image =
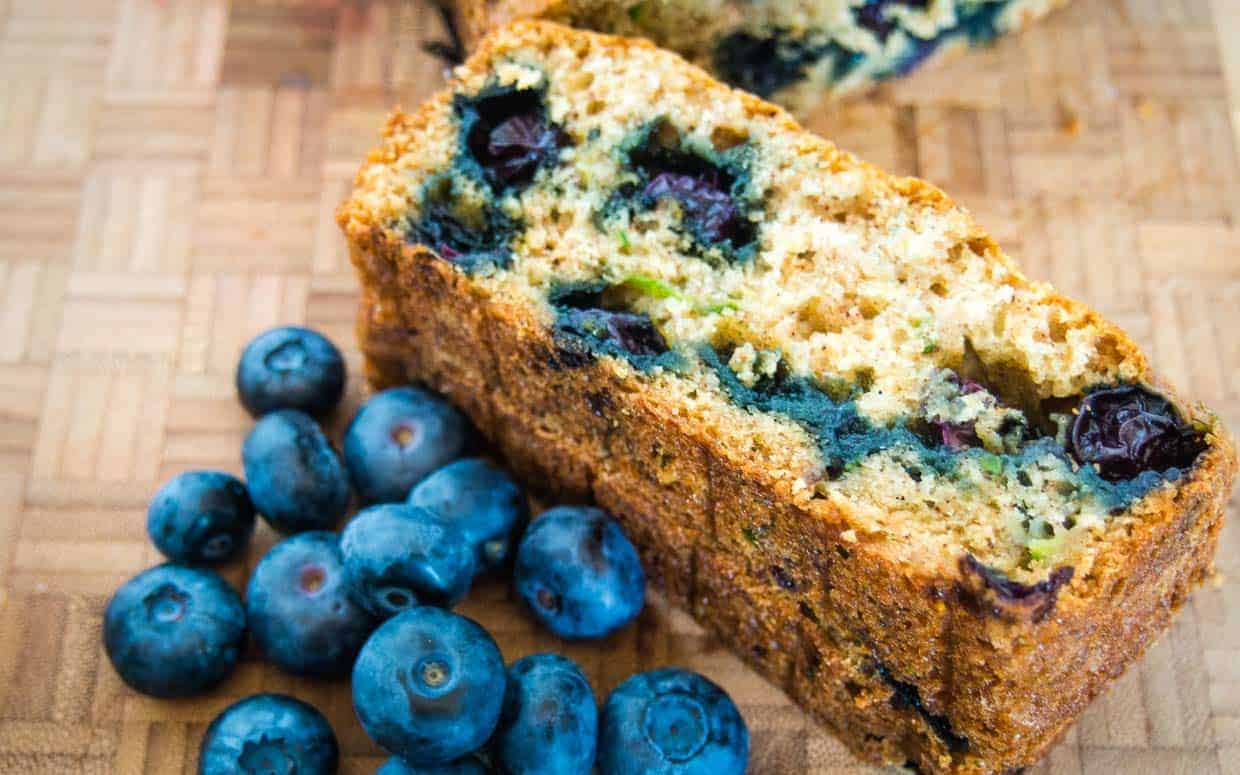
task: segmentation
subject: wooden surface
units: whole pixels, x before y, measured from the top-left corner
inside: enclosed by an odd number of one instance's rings
[[[157,702],[125,691],[101,654],[98,618],[109,594],[122,580],[159,559],[143,535],[145,501],[164,477],[195,466],[239,470],[239,445],[250,422],[233,399],[232,368],[246,338],[273,323],[308,323],[351,349],[355,284],[331,216],[390,104],[416,105],[440,83],[442,66],[419,49],[442,31],[428,7],[399,0],[0,0],[0,773],[175,773],[192,769],[204,724],[229,701],[258,690],[292,691],[327,712],[342,740],[345,773],[371,772],[380,760],[352,718],[346,686],[292,681],[249,654],[233,679],[209,697],[190,702]],[[1146,346],[1158,367],[1237,426],[1240,419],[1240,177],[1235,148],[1240,105],[1240,0],[1082,0],[1024,36],[808,123],[888,169],[928,177],[963,200],[1029,270],[1117,318]],[[1082,720],[1036,773],[1240,773],[1240,529],[1232,518],[1217,557],[1224,579],[1194,596],[1171,630]],[[686,619],[655,604],[637,624],[605,644],[568,648],[604,692],[635,670],[676,662],[712,675],[741,703],[753,733],[752,772],[859,773],[869,771]],[[479,589],[462,608],[492,630],[509,658],[556,647],[495,585]],[[274,536],[263,529],[246,559],[224,571],[238,585]],[[363,387],[353,380],[346,417]]]

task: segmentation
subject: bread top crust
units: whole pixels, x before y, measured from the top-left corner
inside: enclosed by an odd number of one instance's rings
[[[1073,396],[1099,383],[1154,383],[1143,355],[1122,331],[1085,306],[1025,277],[969,215],[929,182],[891,176],[803,130],[783,110],[717,82],[679,58],[642,41],[575,31],[546,22],[518,22],[491,36],[456,74],[452,85],[413,114],[394,113],[385,128],[385,144],[371,153],[338,217],[350,239],[361,244],[379,242],[403,252],[402,264],[431,259],[435,253],[407,242],[402,230],[428,178],[451,166],[458,144],[453,112],[454,94],[476,94],[497,78],[519,86],[538,87],[538,70],[556,73],[544,83],[548,114],[574,130],[596,129],[604,142],[617,140],[631,129],[607,115],[593,123],[577,115],[594,99],[641,107],[656,104],[687,135],[709,138],[721,128],[744,130],[745,142],[755,146],[767,217],[771,199],[815,179],[844,188],[809,191],[810,200],[848,203],[846,219],[859,202],[867,218],[914,220],[947,237],[923,251],[954,250],[988,290],[1001,289],[1004,331],[973,321],[944,335],[967,337],[971,348],[983,362],[1017,364],[1020,386],[1010,396],[1039,401]],[[642,371],[623,358],[607,356],[600,360],[621,379],[642,386],[662,415],[750,472],[757,482],[927,580],[960,577],[959,557],[970,553],[1013,578],[1033,583],[1064,563],[1076,567],[1075,590],[1103,583],[1100,573],[1151,530],[1165,529],[1188,498],[1221,496],[1234,476],[1234,452],[1220,424],[1198,406],[1180,411],[1207,429],[1209,445],[1188,474],[1173,485],[1159,486],[1132,502],[1121,514],[1100,518],[1051,561],[1028,565],[1024,547],[1010,545],[1000,513],[1010,501],[983,503],[958,494],[969,487],[987,492],[969,477],[945,483],[948,492],[926,496],[947,499],[929,512],[914,514],[898,506],[909,484],[893,480],[908,462],[886,452],[866,458],[855,473],[827,483],[812,433],[780,414],[737,405],[708,373],[689,380],[669,370]],[[527,235],[515,238],[519,280],[512,271],[472,277],[479,296],[535,324],[553,326],[555,313],[545,300],[551,267],[544,257],[564,254],[566,248]],[[694,264],[680,280],[697,292],[745,289],[753,285],[753,269],[703,272]],[[643,303],[642,312],[660,321],[670,340],[691,342],[705,330],[696,326],[677,337],[677,324],[695,317],[666,300]],[[518,209],[537,225],[553,221],[540,188],[573,183],[548,173],[519,197]],[[824,354],[782,352],[795,374],[823,377],[824,365],[857,378],[841,366],[840,349]],[[795,253],[785,242],[818,228],[812,217],[803,223],[766,224],[760,257],[783,239],[785,256]],[[709,336],[733,335],[751,311],[713,317]],[[946,341],[930,361],[953,365],[967,356],[957,344]],[[880,422],[890,419],[883,403],[856,401],[865,417]],[[637,247],[646,260],[676,248],[674,239]],[[747,353],[736,348],[728,365],[735,373],[748,370]],[[573,232],[561,230],[553,236],[587,253],[609,248],[572,243]],[[815,265],[790,275],[801,285],[821,276]],[[565,258],[558,266],[574,279],[575,264]],[[744,334],[761,345],[761,332],[740,326]],[[891,498],[873,495],[890,482]],[[902,367],[927,361],[913,353]],[[665,217],[652,231],[664,235]],[[891,367],[895,386],[901,366]]]

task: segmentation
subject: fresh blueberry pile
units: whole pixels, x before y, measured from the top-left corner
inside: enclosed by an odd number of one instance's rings
[[[283,327],[260,334],[245,348],[236,372],[237,395],[257,420],[242,446],[244,481],[221,471],[188,471],[171,478],[153,496],[146,521],[150,539],[169,562],[141,572],[118,589],[104,611],[104,649],[121,679],[135,690],[161,699],[199,695],[220,685],[234,672],[249,633],[265,658],[290,674],[322,678],[351,676],[353,705],[362,728],[393,757],[379,768],[380,775],[588,774],[594,771],[742,774],[748,754],[748,732],[733,703],[717,686],[693,672],[674,670],[636,675],[613,693],[600,716],[593,688],[577,663],[556,654],[527,655],[506,668],[498,644],[480,624],[447,610],[464,598],[479,574],[508,574],[535,617],[554,633],[568,639],[602,639],[634,621],[645,601],[645,577],[636,551],[615,519],[599,508],[554,507],[531,522],[527,496],[503,469],[483,457],[463,457],[478,444],[470,422],[440,397],[412,386],[379,392],[359,408],[344,436],[342,456],[318,422],[335,412],[345,385],[344,359],[325,337],[308,329]],[[315,707],[283,694],[255,694],[229,706],[215,718],[201,741],[199,774],[313,775],[336,773],[340,749],[329,722]],[[257,515],[282,536],[256,564],[242,599],[211,566],[238,557],[252,535]],[[366,504],[338,534],[333,531],[355,501]]]

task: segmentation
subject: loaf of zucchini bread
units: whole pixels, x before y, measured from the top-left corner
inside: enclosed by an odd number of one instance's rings
[[[1237,461],[1219,420],[1167,391],[1127,335],[1086,307],[1026,278],[966,212],[925,181],[890,176],[800,129],[786,113],[643,41],[604,36],[544,22],[519,22],[490,36],[443,91],[413,114],[394,113],[338,215],[363,287],[358,335],[377,387],[419,380],[445,393],[466,411],[524,478],[564,497],[592,499],[616,514],[642,551],[648,574],[676,601],[867,760],[913,764],[923,772],[1004,772],[1033,762],[1101,690],[1143,651],[1209,570]]]
[[[1029,24],[1068,0],[786,0],[766,3],[747,0],[451,0],[466,45],[514,19],[541,18],[591,30],[646,38],[679,53],[729,83],[802,113],[831,97],[868,88],[881,81],[907,74],[933,56],[991,44],[1000,36]]]

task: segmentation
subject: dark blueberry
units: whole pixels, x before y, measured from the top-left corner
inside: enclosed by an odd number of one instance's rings
[[[613,343],[621,349],[635,355],[657,355],[668,351],[667,343],[648,316],[637,313],[617,312],[601,309],[565,309],[560,316],[559,325],[562,330],[575,335],[600,341]]]
[[[354,667],[352,681],[353,705],[363,728],[377,744],[415,766],[449,763],[475,750],[487,740],[496,726],[504,699],[506,676],[501,655],[492,637],[475,622],[442,609],[419,606],[394,617],[382,625],[364,646]]]
[[[1068,565],[1055,568],[1047,578],[1032,584],[1025,584],[1011,579],[1005,574],[980,562],[971,554],[965,554],[959,561],[963,584],[973,601],[984,610],[997,617],[1011,620],[1028,619],[1036,622],[1041,620],[1052,611],[1056,603],[1060,588],[1070,582],[1074,575],[1074,568]]]
[[[1094,465],[1102,477],[1111,481],[1130,479],[1147,470],[1163,472],[1169,469],[1187,469],[1205,447],[1202,434],[1184,422],[1176,408],[1166,399],[1135,385],[1122,385],[1093,391],[1082,400],[1070,431],[1069,451],[1081,465]]]
[[[577,775],[590,772],[594,763],[598,728],[597,710],[591,685],[575,662],[555,654],[546,653],[527,656],[513,663],[508,671],[508,683],[503,712],[491,745],[493,759],[507,775]]]
[[[246,593],[246,611],[255,640],[267,658],[281,668],[294,674],[327,677],[347,675],[358,652],[377,624],[376,620],[353,600],[336,534],[323,531],[300,533],[275,544],[259,562],[250,578]]]
[[[532,180],[538,168],[556,160],[561,149],[568,144],[568,139],[561,129],[547,118],[541,95],[538,91],[501,89],[475,98],[458,98],[456,109],[461,119],[469,152],[491,182],[503,186],[525,186]]]
[[[682,210],[682,222],[704,241],[710,243],[736,238],[743,229],[742,218],[730,194],[722,188],[718,175],[714,170],[708,170],[705,174],[695,175],[672,172],[660,172],[647,184],[643,192],[645,196],[653,200],[672,197],[680,203]]]
[[[446,764],[422,766],[414,766],[397,757],[390,758],[376,771],[375,775],[488,775],[488,769],[481,761],[471,756]]]
[[[387,389],[374,395],[358,411],[348,428],[344,440],[344,456],[355,486],[364,501],[370,503],[404,501],[412,487],[433,471],[462,455],[471,440],[469,424],[461,414],[443,399],[427,391],[410,387]]]
[[[507,183],[531,179],[540,165],[557,155],[563,141],[562,135],[538,113],[527,113],[508,118],[493,129],[489,135],[483,162],[501,182]]]
[[[721,39],[713,56],[716,69],[730,83],[765,98],[785,87],[804,79],[807,68],[820,58],[821,54],[801,40],[785,33],[759,37],[746,32],[735,32]]]
[[[169,564],[164,564],[140,573],[120,587],[109,602],[104,615],[103,638],[107,655],[124,682],[141,693],[159,697],[186,697],[214,687],[231,673],[237,662],[246,631],[246,616],[239,597],[225,581],[212,571]]]
[[[981,445],[980,439],[976,434],[974,424],[970,423],[956,423],[941,421],[934,421],[933,424],[938,428],[943,445],[952,451],[959,451]]]
[[[263,417],[248,434],[242,447],[242,457],[249,493],[260,513],[274,529],[286,534],[310,530],[331,529],[347,509],[350,497],[348,475],[335,451],[315,421],[306,414],[293,410],[279,410]]]
[[[232,557],[249,539],[255,523],[255,508],[243,483],[232,475],[217,471],[188,471],[173,477],[156,492],[149,505],[147,515],[147,531],[154,545],[172,561],[187,564],[217,563]]]
[[[340,351],[327,339],[315,331],[299,327],[285,326],[268,330],[251,340],[242,353],[237,367],[235,381],[240,400],[251,415],[258,417],[279,409],[296,409],[318,417],[329,413],[339,402],[345,385],[346,367]]]
[[[891,4],[889,0],[868,0],[862,5],[853,7],[852,11],[858,25],[874,33],[880,42],[885,42],[896,27],[896,22],[888,18],[886,14],[886,7]]]
[[[474,545],[455,527],[427,509],[405,504],[380,504],[363,510],[347,525],[340,538],[345,567],[354,595],[360,603],[377,616],[385,618],[419,605],[452,606],[468,593],[476,568]]]
[[[634,675],[616,688],[608,698],[602,710],[598,748],[598,768],[601,775],[623,775],[630,773],[693,775],[740,775],[745,772],[749,751],[749,734],[744,721],[732,700],[720,687],[697,673],[675,668],[655,670]]]
[[[637,552],[617,522],[600,509],[586,507],[560,506],[549,510],[532,522],[518,548],[514,576],[517,590],[540,620],[553,632],[564,638],[602,638],[623,627],[637,616],[644,602],[645,578]]]
[[[512,259],[508,245],[520,225],[494,203],[484,203],[480,206],[459,188],[457,180],[451,177],[436,176],[426,183],[418,216],[408,223],[407,241],[425,245],[435,251],[439,257],[466,272],[473,272],[488,267],[506,268]]]
[[[315,707],[287,695],[265,693],[248,697],[229,706],[214,719],[204,735],[200,748],[199,775],[331,775],[337,772],[339,755],[338,743],[329,722]]]
[[[434,472],[412,489],[409,498],[409,504],[430,510],[458,529],[476,549],[479,568],[493,570],[507,564],[517,534],[528,519],[528,507],[525,495],[504,470],[481,458],[470,458],[456,461]]]

